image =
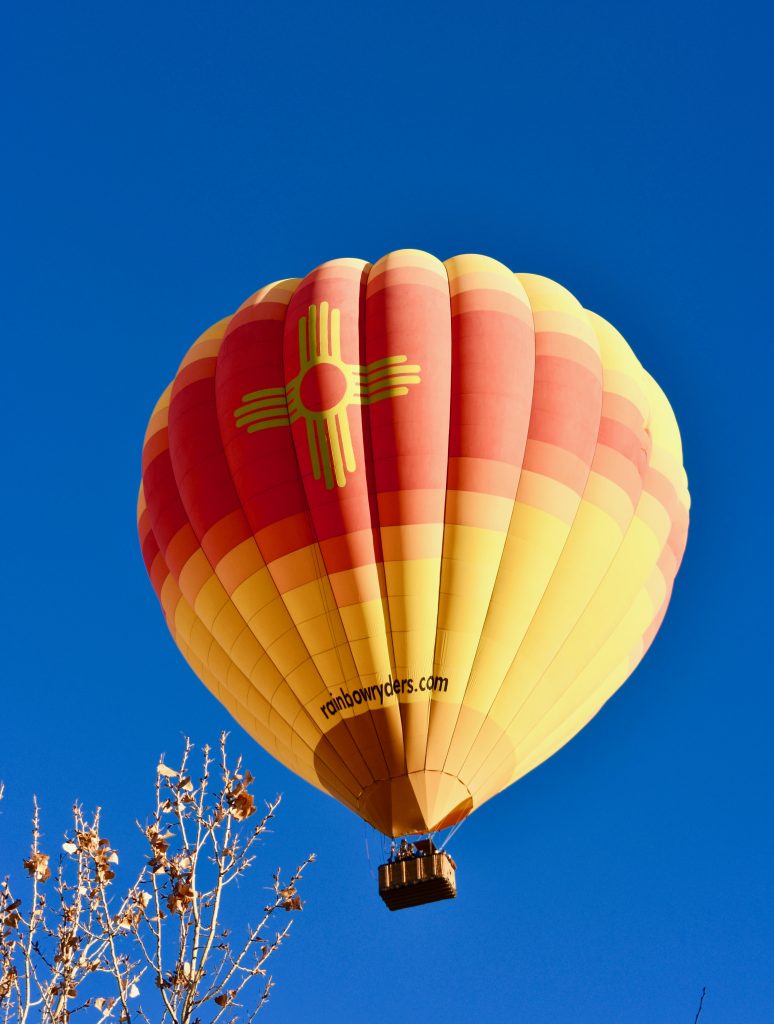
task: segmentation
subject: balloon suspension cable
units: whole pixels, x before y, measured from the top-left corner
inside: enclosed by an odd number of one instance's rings
[[[373,878],[376,878],[377,876],[374,870],[370,853],[370,849],[368,831],[369,825],[365,822],[363,822],[363,833],[365,849],[370,873]]]
[[[467,816],[455,824],[439,848],[439,852],[444,852],[447,845],[462,825],[467,821]]]

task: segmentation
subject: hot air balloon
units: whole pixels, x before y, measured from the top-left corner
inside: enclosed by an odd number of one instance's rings
[[[329,261],[305,276],[268,284],[194,342],[151,415],[145,439],[138,518],[143,557],[173,638],[196,675],[267,752],[390,837],[426,834],[455,824],[552,755],[584,726],[636,668],[662,622],[686,542],[689,500],[678,427],[668,401],[618,332],[549,278],[515,273],[488,256],[462,255],[443,262],[424,252],[402,249],[371,264],[351,258]]]

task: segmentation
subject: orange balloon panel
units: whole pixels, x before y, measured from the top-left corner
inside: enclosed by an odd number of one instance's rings
[[[194,343],[154,411],[146,434],[138,515],[143,555],[170,630],[188,663],[235,718],[274,756],[388,835],[425,832],[454,823],[555,752],[587,722],[636,667],[663,618],[686,542],[689,500],[677,425],[668,402],[617,331],[548,279],[515,273],[487,256],[466,255],[441,262],[427,253],[403,249],[372,265],[349,258],[323,264],[302,280],[284,280],[265,287]]]

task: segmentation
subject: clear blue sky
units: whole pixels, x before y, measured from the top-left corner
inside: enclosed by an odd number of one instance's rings
[[[513,3],[219,4],[187,2],[18,4],[6,12],[4,206],[5,341],[2,638],[1,867],[21,856],[33,791],[42,801],[52,847],[65,828],[72,798],[107,807],[106,827],[125,864],[141,851],[130,823],[145,811],[157,753],[177,751],[182,733],[203,743],[228,726],[267,795],[285,792],[284,812],[264,868],[318,851],[293,941],[277,964],[277,990],[264,1019],[281,1024],[351,1020],[517,1021],[526,1024],[692,1024],[702,985],[709,990],[700,1024],[757,1024],[774,1020],[771,776],[771,450],[770,219],[764,201],[773,170],[765,145],[772,95],[765,68],[772,21],[763,2]],[[461,894],[456,902],[390,916],[378,900],[359,820],[285,771],[234,725],[189,672],[166,631],[136,545],[135,508],[142,437],[150,409],[193,338],[259,286],[338,256],[376,257],[402,246],[424,248],[440,256],[482,251],[519,270],[551,275],[619,328],[669,395],[681,425],[694,505],[687,553],[661,634],[637,673],[580,736],[544,766],[474,815],[455,838]]]

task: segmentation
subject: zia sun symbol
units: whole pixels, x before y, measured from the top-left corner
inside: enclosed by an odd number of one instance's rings
[[[314,479],[323,479],[327,489],[346,486],[346,474],[354,472],[356,465],[347,411],[351,405],[369,405],[379,401],[407,395],[411,385],[420,383],[420,365],[407,364],[407,355],[391,356],[363,365],[347,364],[341,359],[340,310],[322,301],[318,309],[315,304],[308,306],[308,315],[299,319],[298,330],[300,372],[284,387],[267,388],[242,395],[242,405],[234,411],[237,428],[245,427],[248,433],[289,425],[304,419]]]

